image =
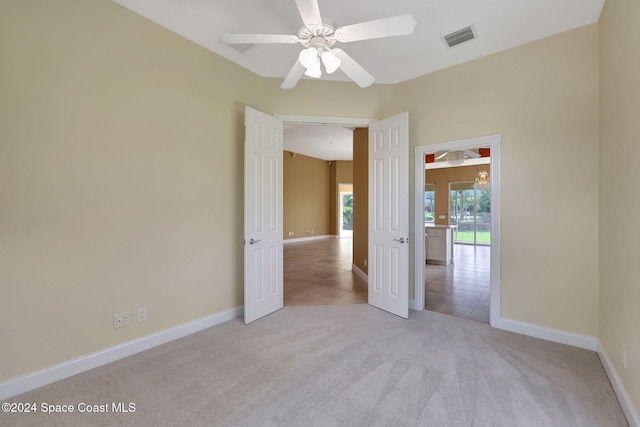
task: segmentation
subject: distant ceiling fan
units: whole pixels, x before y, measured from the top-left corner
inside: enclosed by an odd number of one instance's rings
[[[459,157],[464,158],[478,158],[482,156],[478,153],[471,150],[464,150],[459,152],[455,152],[445,151],[441,153],[436,157],[435,156],[435,160],[439,160],[445,157],[449,157],[451,153],[459,153]]]
[[[446,162],[452,165],[457,166],[464,164],[466,158],[473,159],[480,158],[481,156],[480,154],[474,151],[470,150],[464,150],[462,151],[445,151],[441,153],[437,156],[435,158],[436,161],[446,158]]]
[[[336,42],[344,43],[392,36],[412,34],[414,30],[416,22],[411,14],[402,15],[335,28],[330,20],[322,17],[319,10],[318,0],[295,0],[296,4],[305,26],[300,29],[297,35],[259,34],[224,34],[221,40],[228,44],[245,44],[278,43],[291,44],[300,43],[306,48],[300,52],[299,57],[281,85],[282,90],[294,88],[303,74],[316,78],[320,78],[322,74],[320,64],[323,63],[328,74],[335,72],[339,68],[350,78],[362,88],[370,86],[374,81],[374,77],[370,74],[352,58],[340,48],[332,48]]]

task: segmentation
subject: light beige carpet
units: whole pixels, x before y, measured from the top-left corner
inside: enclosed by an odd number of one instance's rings
[[[335,425],[354,426],[626,426],[624,416],[596,353],[493,329],[486,324],[430,312],[411,312],[410,319],[404,320],[366,305],[288,307],[246,326],[238,319],[14,398],[9,401],[76,405],[83,403],[111,406],[112,402],[135,403],[134,413],[0,414],[0,425],[146,425],[331,426]]]

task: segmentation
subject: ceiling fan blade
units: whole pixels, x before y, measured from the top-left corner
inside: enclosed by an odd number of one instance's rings
[[[472,158],[479,158],[482,156],[478,153],[470,150],[465,150],[464,153],[467,157]]]
[[[299,80],[302,76],[305,71],[305,69],[298,59],[291,69],[283,82],[280,87],[282,89],[290,89],[294,88]]]
[[[298,37],[293,35],[263,34],[222,34],[221,41],[227,44],[249,44],[272,43],[276,43],[293,44],[299,41]]]
[[[335,30],[336,39],[341,42],[349,42],[379,38],[401,35],[413,34],[416,22],[411,14],[403,15],[365,22],[341,27]]]
[[[341,60],[340,69],[357,84],[362,88],[370,86],[376,79],[352,58],[341,49],[337,48],[330,51]]]
[[[319,10],[318,1],[316,0],[295,0],[298,9],[300,14],[303,21],[307,27],[322,27],[322,18]]]

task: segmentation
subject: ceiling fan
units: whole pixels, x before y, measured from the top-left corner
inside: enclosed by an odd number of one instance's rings
[[[478,153],[471,150],[464,150],[460,151],[445,151],[441,153],[435,157],[435,162],[445,158],[445,161],[451,165],[457,166],[464,164],[466,159],[476,159],[482,156]]]
[[[464,150],[459,152],[455,152],[456,153],[460,153],[460,157],[465,158],[478,158],[482,156],[478,153],[471,150]],[[449,151],[445,151],[441,153],[436,157],[435,156],[435,160],[439,160],[450,155],[450,153],[455,153]]]
[[[335,28],[331,20],[322,17],[319,10],[318,0],[295,0],[296,4],[304,25],[296,35],[262,34],[224,34],[221,39],[226,44],[250,44],[273,43],[293,44],[299,43],[306,48],[300,52],[298,59],[289,72],[281,86],[282,90],[294,88],[303,74],[315,78],[321,78],[321,61],[328,75],[335,72],[338,68],[362,88],[370,86],[376,79],[351,57],[341,49],[332,47],[338,42],[345,43],[364,40],[409,34],[413,33],[416,22],[411,14],[402,15]]]

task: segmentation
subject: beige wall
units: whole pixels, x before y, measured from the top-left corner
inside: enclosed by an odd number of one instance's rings
[[[353,264],[368,275],[368,268],[365,260],[368,256],[368,128],[358,128],[354,130],[353,162],[354,210],[353,254]]]
[[[350,82],[335,82],[323,80],[300,80],[294,90],[283,91],[280,87],[282,80],[269,78],[264,80],[264,98],[268,104],[268,111],[274,114],[286,114],[297,115],[370,118],[384,118],[384,112],[391,99],[394,86],[384,85],[373,85],[367,88],[363,89]]]
[[[339,216],[340,214],[339,209],[340,205],[339,196],[339,184],[352,184],[353,180],[353,161],[333,161],[331,167],[331,176],[329,192],[330,199],[329,218],[329,224],[330,234],[335,235],[339,235],[340,223]]]
[[[598,333],[598,25],[590,25],[422,77],[396,86],[392,103],[384,114],[389,115],[407,110],[410,116],[410,144],[414,146],[500,133],[502,137],[501,152],[501,243],[502,317],[595,337]],[[415,213],[411,203],[410,216]],[[410,179],[412,195],[414,181]]]
[[[294,157],[285,152],[283,158],[283,223],[284,239],[292,239],[326,235],[329,234],[330,181],[330,167],[326,161],[298,154]],[[293,232],[294,236],[289,236],[289,232]]]
[[[261,78],[109,1],[62,0],[50,1],[3,0],[0,4],[0,202],[0,283],[2,294],[0,301],[0,381],[15,377],[243,304],[243,234],[242,153],[244,104],[263,109]],[[146,306],[149,320],[114,330],[112,315]]]
[[[430,169],[425,171],[425,183],[430,183],[435,184],[435,213],[436,211],[435,223],[441,225],[448,225],[450,221],[449,183],[454,182],[468,182],[473,181],[478,174],[478,170],[489,170],[489,164],[485,165],[452,167],[448,168]],[[444,219],[439,218],[440,215],[445,215]]]
[[[599,23],[600,43],[600,257],[600,340],[623,382],[636,409],[640,410],[640,265],[640,199],[636,186],[640,181],[640,81],[640,52],[638,48],[640,41],[640,2],[633,0],[607,0]],[[628,365],[626,369],[621,364],[621,354],[623,346],[627,349]]]

